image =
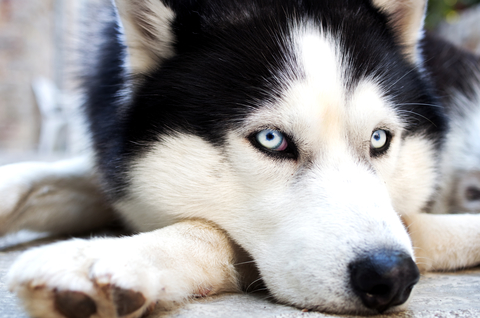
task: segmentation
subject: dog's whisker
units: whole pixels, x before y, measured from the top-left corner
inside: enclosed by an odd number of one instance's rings
[[[443,106],[439,104],[421,103],[398,103],[400,104],[396,104],[396,106],[428,106],[439,108],[443,108]]]
[[[402,110],[398,110],[399,113],[405,113],[412,114],[427,120],[428,121],[434,126],[437,127],[437,126],[432,120],[425,116],[414,111]]]
[[[253,291],[247,292],[247,294],[252,294],[262,292],[268,291],[268,288],[265,287],[265,288],[254,289]]]
[[[245,290],[247,293],[251,287],[256,283],[257,283],[262,280],[262,277],[258,277],[258,278],[254,280],[254,281],[249,284]]]
[[[255,261],[253,260],[249,260],[251,261],[247,261],[233,264],[236,265],[234,266],[249,264],[255,263]]]
[[[404,74],[394,82],[388,86],[388,89],[391,89],[398,83],[408,75],[415,71],[416,70],[412,68],[412,69],[407,72]]]

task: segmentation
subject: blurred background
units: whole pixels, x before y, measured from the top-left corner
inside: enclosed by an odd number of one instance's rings
[[[78,40],[82,30],[80,21],[86,18],[89,6],[101,0],[0,0],[0,164],[35,158],[50,160],[80,153],[85,146],[82,137],[80,118],[77,113],[79,101],[74,74],[78,71],[74,52],[78,51]],[[462,47],[480,54],[480,0],[430,0],[426,28],[439,32]]]
[[[89,7],[101,0],[0,0],[0,165],[21,160],[38,159],[52,160],[81,152],[85,145],[81,137],[80,122],[81,118],[78,114],[79,97],[76,88],[75,74],[79,74],[79,63],[76,62],[75,53],[79,51],[79,35]]]
[[[451,24],[458,22],[462,13],[472,7],[480,3],[480,0],[429,0],[428,11],[426,22],[426,27],[429,29],[433,29],[439,24],[444,21]]]

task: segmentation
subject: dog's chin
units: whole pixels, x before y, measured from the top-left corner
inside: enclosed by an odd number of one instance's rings
[[[305,310],[316,312],[320,312],[325,314],[340,315],[366,316],[370,316],[377,315],[383,313],[397,312],[390,309],[384,312],[381,312],[367,308],[360,302],[348,303],[350,304],[345,303],[341,305],[339,304],[329,304],[305,306],[297,305],[287,302],[279,302],[279,303],[287,305],[293,306],[300,309]]]
[[[360,299],[353,295],[350,297],[341,297],[334,299],[324,299],[323,297],[313,298],[307,296],[305,297],[298,296],[302,293],[299,293],[288,295],[269,290],[269,293],[275,301],[276,303],[295,307],[299,309],[337,315],[355,315],[370,316],[378,313],[377,311],[369,309],[363,305]],[[337,292],[332,292],[332,294],[337,294]]]
[[[322,312],[322,313],[338,315],[369,316],[373,316],[381,314],[386,315],[396,313],[403,312],[408,309],[406,303],[401,305],[395,306],[382,311],[367,308],[359,302],[350,305],[350,306],[347,305],[343,307],[336,306],[332,307],[327,305],[321,306],[303,307],[300,309],[307,309],[310,311]]]
[[[397,306],[392,307],[383,312],[383,314],[390,314],[402,312],[406,311],[408,308],[408,304],[411,298],[411,296],[405,303]]]
[[[276,302],[282,304],[292,306],[301,309],[335,315],[372,316],[383,314],[387,315],[390,314],[402,312],[408,310],[408,303],[412,297],[410,296],[405,303],[382,310],[372,309],[365,306],[360,299],[354,296],[345,298],[342,300],[331,301],[327,300],[321,300],[313,301],[311,300],[306,303],[300,301],[298,302],[294,299],[287,297],[280,297],[282,300],[272,295]]]

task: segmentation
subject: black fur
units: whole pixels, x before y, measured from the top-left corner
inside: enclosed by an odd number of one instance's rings
[[[349,87],[354,87],[362,77],[373,77],[378,80],[408,123],[408,134],[428,134],[434,144],[440,145],[446,126],[443,110],[427,78],[400,53],[402,48],[396,41],[396,36],[387,23],[387,17],[376,10],[368,0],[228,0],[182,1],[164,0],[174,10],[176,17],[172,25],[175,38],[175,56],[165,61],[154,71],[142,78],[129,105],[123,105],[117,94],[128,81],[123,68],[125,49],[119,39],[115,23],[109,24],[104,31],[105,41],[100,53],[95,74],[86,81],[87,107],[100,169],[108,183],[108,189],[114,199],[124,194],[128,181],[123,174],[132,158],[138,156],[163,135],[178,132],[195,134],[221,148],[226,131],[239,125],[252,109],[260,107],[266,101],[274,101],[282,97],[282,90],[286,85],[278,74],[287,74],[292,80],[304,77],[302,69],[296,66],[290,40],[289,28],[293,22],[311,21],[340,39],[346,62],[352,66],[346,76]]]
[[[425,54],[425,65],[433,80],[437,95],[441,98],[446,108],[447,113],[464,115],[468,109],[463,108],[449,109],[453,105],[457,105],[451,100],[456,96],[460,95],[472,100],[476,97],[476,92],[480,78],[477,77],[480,72],[480,58],[471,53],[458,48],[435,35],[428,33],[422,44],[423,50]]]
[[[120,35],[116,22],[106,24],[101,35],[105,40],[98,49],[96,60],[92,65],[92,70],[88,70],[84,78],[85,96],[85,108],[89,121],[98,167],[104,180],[104,184],[112,198],[122,194],[126,183],[125,173],[126,169],[126,163],[122,156],[128,142],[126,138],[123,125],[123,117],[120,111],[122,105],[119,96],[119,91],[124,88],[127,81],[124,68],[124,61],[126,57],[126,49],[123,44],[118,41]],[[115,14],[113,8],[110,8],[112,17]]]

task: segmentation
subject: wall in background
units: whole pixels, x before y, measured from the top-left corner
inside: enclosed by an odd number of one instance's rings
[[[57,103],[57,90],[67,96],[73,94],[74,81],[72,76],[68,74],[74,61],[74,54],[78,40],[78,31],[81,26],[79,22],[83,8],[89,0],[0,0],[0,155],[4,154],[36,152],[38,148],[42,133],[42,125],[43,119],[39,107],[38,98],[33,91],[34,84],[40,80],[51,84],[52,103]],[[65,151],[65,142],[55,144],[53,150],[60,152]]]

